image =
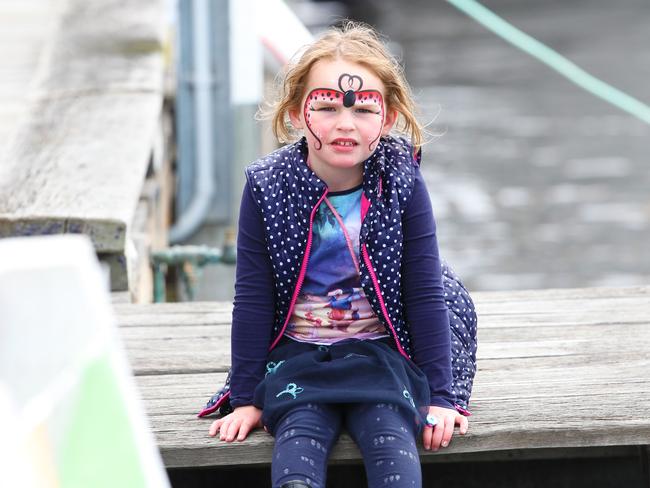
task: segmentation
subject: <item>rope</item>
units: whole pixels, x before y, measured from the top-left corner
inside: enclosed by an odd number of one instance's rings
[[[446,0],[451,4],[508,42],[542,62],[558,72],[580,87],[607,102],[636,117],[645,123],[650,124],[650,107],[642,102],[614,87],[602,81],[584,70],[568,59],[507,22],[479,3],[474,0]]]

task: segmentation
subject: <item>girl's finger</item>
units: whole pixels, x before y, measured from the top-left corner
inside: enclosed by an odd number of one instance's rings
[[[460,434],[464,435],[467,432],[468,428],[468,421],[467,417],[463,416],[459,416],[461,417],[459,422],[460,426]]]
[[[230,417],[225,417],[223,421],[219,428],[220,440],[225,440],[226,438],[228,429],[230,425],[232,418]]]
[[[223,422],[223,419],[216,419],[211,425],[209,429],[209,435],[214,437],[219,430],[220,427]]]
[[[428,450],[431,449],[431,443],[433,435],[433,427],[427,424],[426,423],[423,429],[423,445],[424,449]]]
[[[450,443],[455,425],[455,417],[447,416],[446,418],[445,416],[443,435],[442,434],[441,445],[443,447],[447,447]]]
[[[440,417],[438,424],[436,424],[433,430],[433,433],[431,447],[434,451],[438,450],[440,446],[444,430],[444,425],[445,421],[444,417]]]
[[[245,440],[248,434],[251,430],[251,426],[249,422],[245,421],[243,421],[240,427],[239,432],[237,439],[238,441],[242,441]]]
[[[234,440],[237,435],[238,432],[241,424],[241,419],[237,418],[235,418],[230,424],[227,431],[226,438],[226,442],[230,442]]]

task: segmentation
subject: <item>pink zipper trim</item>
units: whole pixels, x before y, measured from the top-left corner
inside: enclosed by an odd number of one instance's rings
[[[459,405],[455,404],[455,407],[458,412],[465,416],[470,416],[472,415],[470,411],[464,408]]]
[[[370,260],[365,242],[362,246],[362,253],[373,283],[375,290],[377,294],[382,312],[392,331],[398,349],[401,354],[408,359],[411,359],[401,346],[397,334],[388,314],[381,292],[378,281]]]
[[[364,220],[368,212],[371,205],[371,203],[366,196],[364,192],[362,192],[361,199],[361,222],[363,223]],[[381,195],[383,186],[381,176],[379,179],[379,195]]]
[[[362,224],[365,217],[368,212],[370,206],[370,202],[365,195],[365,193],[362,193],[361,202],[361,220]]]
[[[328,192],[327,188],[312,210],[310,217],[308,237],[306,248],[299,274],[298,281],[295,288],[285,322],[282,328],[274,341],[269,348],[269,351],[273,349],[282,338],[292,314],[300,290],[303,283],[309,257],[312,240],[313,221],[316,212]]]
[[[361,251],[370,275],[379,300],[382,312],[393,333],[393,337],[400,353],[409,360],[410,358],[404,350],[399,342],[396,331],[392,323],[388,314],[374,269],[370,261],[366,244],[363,242]],[[364,193],[362,193],[361,204],[361,221],[363,222],[369,210],[371,203],[367,198]],[[382,181],[380,177],[379,182],[379,191],[381,194]]]
[[[210,407],[205,408],[198,413],[197,417],[201,418],[210,414],[216,411],[229,397],[231,393],[231,391],[229,391],[223,395],[215,404]]]

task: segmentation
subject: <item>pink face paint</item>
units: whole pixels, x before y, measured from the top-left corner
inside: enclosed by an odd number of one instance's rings
[[[304,102],[303,113],[306,126],[317,141],[315,149],[320,150],[322,146],[322,135],[320,130],[316,127],[318,115],[314,114],[333,112],[346,108],[352,109],[356,113],[368,115],[379,115],[381,119],[381,125],[376,136],[368,136],[369,144],[369,150],[374,150],[373,146],[379,139],[385,122],[384,105],[382,94],[377,90],[361,90],[363,83],[361,76],[344,73],[338,79],[339,90],[328,88],[317,88],[309,92]]]

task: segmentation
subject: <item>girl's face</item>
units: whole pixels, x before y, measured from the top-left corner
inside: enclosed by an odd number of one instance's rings
[[[319,169],[328,174],[341,170],[350,170],[364,161],[374,152],[381,136],[389,133],[397,118],[397,112],[388,110],[384,102],[385,88],[383,82],[370,70],[359,64],[341,59],[319,61],[313,65],[308,77],[303,99],[299,110],[290,111],[289,116],[294,127],[303,131],[308,143],[310,163],[317,173]]]

